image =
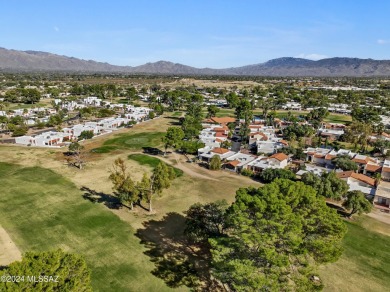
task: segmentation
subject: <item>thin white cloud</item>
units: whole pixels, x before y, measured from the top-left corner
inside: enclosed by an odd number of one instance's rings
[[[312,60],[318,60],[328,58],[328,56],[326,55],[313,53],[311,54],[306,54],[302,53],[294,57],[298,58],[302,58]]]
[[[380,39],[379,40],[378,38],[377,43],[381,45],[385,44],[389,44],[390,42],[390,40]]]
[[[60,31],[59,27],[55,26],[53,27],[56,32],[59,32]]]

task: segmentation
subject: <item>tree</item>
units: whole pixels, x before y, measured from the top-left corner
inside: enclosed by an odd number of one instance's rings
[[[227,201],[223,200],[201,205],[203,204],[197,203],[191,206],[186,212],[185,228],[184,233],[189,238],[194,242],[207,242],[208,238],[213,237],[218,237],[223,235],[227,226],[227,223],[225,219],[226,211],[228,206]]]
[[[333,171],[329,172],[323,172],[320,177],[310,172],[303,174],[301,180],[306,184],[313,187],[317,192],[318,195],[328,198],[339,200],[346,194],[349,188],[347,182],[337,177],[336,173]]]
[[[355,171],[358,169],[358,165],[353,161],[351,160],[349,156],[339,156],[334,158],[333,157],[332,161],[336,167],[337,168],[341,169],[344,171]]]
[[[165,150],[164,155],[164,157],[166,153],[168,148],[171,147],[179,147],[185,135],[182,129],[178,127],[169,127],[165,135],[162,139],[162,142],[163,140]]]
[[[216,105],[209,105],[207,108],[207,118],[215,117],[216,115],[220,110]]]
[[[311,121],[315,121],[322,122],[324,118],[326,118],[329,114],[328,110],[325,108],[316,108],[318,109],[314,109],[308,113],[307,117],[306,115],[307,120]]]
[[[267,169],[262,171],[259,177],[264,183],[269,183],[273,181],[278,178],[288,179],[291,180],[295,180],[296,176],[292,171],[283,169],[275,169],[269,168]]]
[[[381,120],[378,110],[372,107],[356,107],[352,110],[351,115],[353,120],[356,121],[363,123],[370,124],[370,125],[379,123]]]
[[[68,149],[70,153],[71,154],[70,159],[68,162],[73,165],[80,169],[82,169],[86,162],[86,157],[87,155],[84,146],[77,142],[73,142],[69,145]]]
[[[24,281],[13,282],[0,281],[0,291],[68,291],[81,292],[92,291],[90,276],[90,272],[83,257],[79,255],[68,253],[59,249],[54,251],[40,252],[28,252],[24,254],[21,261],[14,262],[0,271],[0,277],[5,276],[24,276]],[[26,278],[36,276],[33,278]]]
[[[92,139],[94,135],[93,131],[85,130],[83,131],[82,131],[78,137],[79,142],[81,140]]]
[[[18,137],[26,135],[27,131],[28,133],[28,128],[24,125],[20,126],[17,126],[13,127],[13,131],[12,136],[14,137]],[[12,126],[11,127],[12,129]]]
[[[359,215],[363,213],[368,213],[371,211],[372,207],[372,203],[367,200],[363,192],[356,190],[355,191],[351,191],[347,192],[346,196],[346,200],[343,202],[343,206],[346,208],[351,210],[349,217],[351,217],[355,214],[358,213]]]
[[[357,121],[354,121],[346,130],[344,136],[347,141],[353,143],[356,150],[359,144],[360,145],[362,150],[366,150],[367,145],[369,140],[372,133],[372,127],[369,123]]]
[[[130,209],[133,210],[135,203],[139,202],[141,194],[138,188],[137,189],[134,182],[131,178],[130,175],[127,171],[127,167],[123,159],[119,158],[114,161],[114,162],[109,178],[112,182],[115,193],[123,205],[128,204],[130,205]]]
[[[146,195],[146,199],[149,204],[149,212],[152,212],[152,200],[155,195],[160,195],[164,189],[170,188],[171,183],[171,179],[172,181],[175,177],[173,168],[168,166],[164,163],[160,162],[153,171],[153,172],[149,181],[145,180],[145,186],[149,186],[149,190],[144,193]]]
[[[237,191],[235,201],[227,212],[227,220],[230,225],[226,235],[209,239],[212,257],[212,275],[230,288],[227,290],[240,291],[308,291],[320,290],[322,286],[321,282],[312,280],[313,276],[317,276],[315,269],[316,265],[336,261],[342,253],[342,239],[346,232],[346,226],[335,210],[327,207],[325,201],[317,196],[313,188],[302,183],[283,179],[279,179],[260,188],[242,188]]]
[[[205,145],[203,142],[199,141],[182,141],[180,144],[180,150],[185,154],[191,154],[195,155],[198,153],[198,149],[205,147]]]
[[[222,165],[221,159],[219,155],[214,155],[211,159],[209,165],[209,169],[212,170],[220,170]]]

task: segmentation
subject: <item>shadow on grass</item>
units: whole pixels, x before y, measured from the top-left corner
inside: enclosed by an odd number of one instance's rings
[[[219,291],[220,289],[215,281],[211,280],[209,271],[210,269],[210,256],[208,246],[198,246],[191,245],[184,235],[185,216],[172,212],[165,215],[160,221],[154,220],[143,222],[144,228],[137,230],[136,236],[140,238],[142,243],[148,250],[144,253],[149,256],[155,265],[155,269],[151,273],[161,279],[171,288],[176,288],[182,286],[186,286],[195,291]]]
[[[151,155],[163,155],[164,153],[164,152],[157,148],[153,147],[142,147],[144,153]]]
[[[100,192],[95,191],[87,187],[84,186],[79,190],[84,191],[83,198],[90,201],[94,203],[102,203],[106,206],[111,209],[119,209],[123,206],[118,198],[114,196]]]
[[[170,116],[166,117],[163,118],[171,120],[170,123],[171,125],[180,126],[182,124],[183,120],[183,118],[181,117],[177,117]]]
[[[338,214],[345,217],[349,217],[350,213],[346,211],[343,207],[336,205],[338,204],[334,204],[331,202],[326,202],[326,205],[331,208],[336,210]]]

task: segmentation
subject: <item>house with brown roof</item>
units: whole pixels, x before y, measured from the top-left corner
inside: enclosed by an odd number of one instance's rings
[[[337,172],[337,177],[347,182],[349,186],[349,191],[357,190],[361,191],[367,195],[373,196],[375,195],[376,185],[376,180],[367,176],[362,174],[356,173],[353,171],[346,171],[342,172]]]
[[[282,153],[277,153],[267,157],[261,156],[247,164],[246,167],[247,169],[251,170],[256,173],[259,173],[266,169],[271,168],[280,169],[285,168],[288,164],[289,158],[286,154]]]
[[[225,148],[223,148],[217,147],[209,151],[202,153],[199,155],[199,159],[200,159],[205,162],[210,162],[211,158],[216,155],[217,155],[220,157],[221,161],[223,161],[229,157],[237,153]]]
[[[225,163],[224,168],[230,170],[239,172],[237,171],[239,171],[244,168],[247,164],[256,159],[256,156],[239,152],[231,156],[226,159],[227,162]]]

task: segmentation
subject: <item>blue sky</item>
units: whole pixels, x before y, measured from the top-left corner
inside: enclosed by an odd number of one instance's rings
[[[21,50],[40,50],[79,58],[96,60],[113,64],[134,66],[161,60],[176,62],[197,67],[222,68],[260,63],[275,58],[288,56],[315,59],[330,57],[352,57],[382,59],[390,59],[390,1],[366,0],[353,1],[347,0],[308,1],[248,0],[207,0],[115,1],[88,0],[46,1],[18,1],[0,0],[0,47]]]

